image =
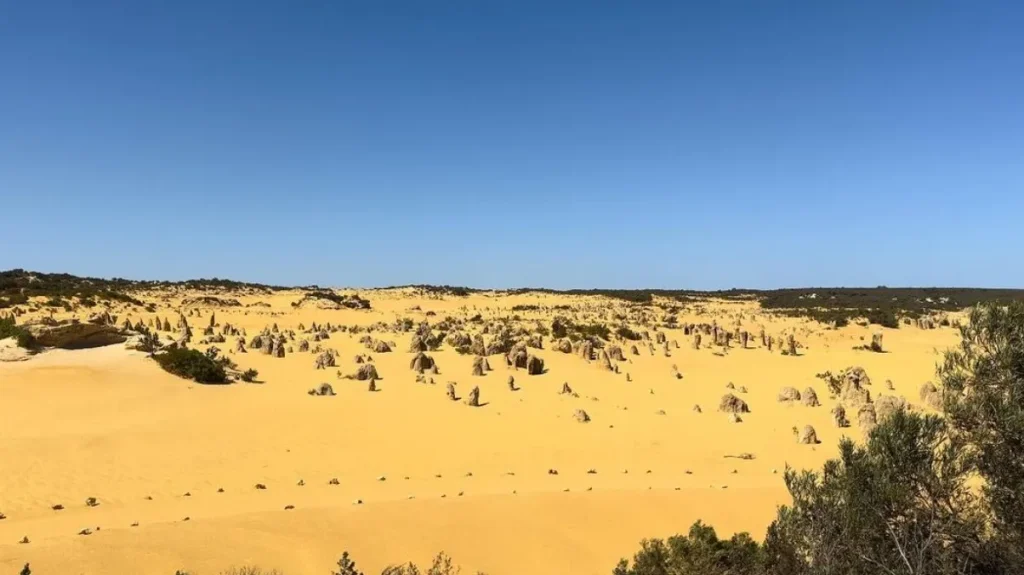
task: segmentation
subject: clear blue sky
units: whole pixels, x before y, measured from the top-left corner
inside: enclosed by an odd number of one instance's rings
[[[374,285],[437,283],[479,286],[726,288],[731,287],[925,285],[1024,286],[1024,1],[705,1],[700,2],[419,0],[82,2],[8,0],[0,6],[0,267],[146,279],[218,277],[285,284]]]

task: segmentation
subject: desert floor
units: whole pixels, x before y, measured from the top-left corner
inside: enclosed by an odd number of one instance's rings
[[[359,343],[360,334],[336,333],[320,344],[340,351],[338,370],[353,372],[355,354],[370,352],[381,376],[377,393],[367,391],[365,382],[338,379],[334,370],[315,370],[313,354],[296,352],[279,359],[256,352],[229,355],[242,368],[257,368],[260,383],[204,386],[170,376],[144,354],[115,346],[77,351],[51,350],[21,362],[0,362],[0,513],[0,573],[15,573],[28,561],[35,573],[140,574],[215,573],[232,566],[257,565],[291,574],[326,574],[346,549],[368,573],[401,561],[425,562],[443,549],[468,573],[481,570],[491,574],[605,574],[644,537],[668,537],[701,518],[724,535],[745,530],[758,539],[787,495],[782,477],[785,467],[816,468],[835,452],[841,434],[862,437],[854,412],[850,429],[835,428],[829,412],[834,402],[816,373],[862,365],[873,380],[872,394],[902,395],[918,406],[918,388],[933,377],[941,352],[959,341],[954,328],[924,330],[909,326],[883,330],[886,354],[857,350],[880,328],[853,325],[834,331],[807,320],[769,317],[753,303],[710,302],[679,311],[679,322],[711,322],[776,333],[795,331],[803,348],[796,358],[763,349],[759,340],[721,356],[708,348],[694,350],[681,329],[661,329],[680,346],[650,354],[644,341],[615,374],[575,355],[539,350],[548,372],[534,376],[507,368],[499,355],[488,358],[494,371],[471,378],[472,355],[460,355],[446,346],[429,353],[441,368],[435,384],[417,383],[409,365],[409,332],[373,334],[397,344],[393,353],[372,353]],[[249,338],[275,321],[283,331],[316,322],[348,325],[482,315],[485,320],[514,314],[550,324],[556,304],[607,315],[627,305],[602,298],[540,294],[437,297],[400,290],[359,292],[373,303],[371,311],[294,309],[297,291],[238,297],[245,305],[263,301],[270,306],[215,309],[217,322],[246,328]],[[752,409],[734,424],[716,408],[731,381]],[[775,400],[781,387],[815,388],[823,406],[786,405]],[[445,398],[445,382],[457,381],[460,396],[478,384],[483,405],[475,408]],[[158,299],[157,317],[177,318],[182,293]],[[814,425],[821,444],[800,445],[792,429]],[[312,397],[305,392],[325,380],[334,386],[336,397]],[[201,308],[190,320],[199,338],[212,310]],[[583,425],[572,418],[575,409],[584,408],[593,420]],[[516,304],[540,305],[540,311],[510,312]],[[558,394],[567,381],[579,397]],[[519,391],[506,388],[509,374],[514,375]],[[751,452],[753,461],[728,457]],[[229,351],[235,338],[217,346]],[[671,376],[674,363],[684,378]]]

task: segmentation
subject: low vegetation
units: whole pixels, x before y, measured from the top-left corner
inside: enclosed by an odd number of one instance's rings
[[[25,348],[30,348],[34,346],[34,339],[31,333],[16,324],[12,317],[4,317],[0,319],[0,339],[14,338],[18,346]]]
[[[306,302],[313,302],[320,300],[330,302],[340,307],[355,309],[370,309],[371,306],[369,301],[354,294],[350,296],[346,295],[341,295],[329,290],[316,290],[308,292],[298,301],[292,303],[292,307],[298,307],[302,305]]]
[[[571,340],[575,341],[583,339],[588,339],[593,340],[596,338],[607,341],[611,336],[611,330],[607,325],[598,323],[578,324],[569,319],[562,316],[557,316],[552,320],[551,329],[551,336],[558,339],[567,337]]]
[[[626,326],[619,326],[615,331],[616,335],[626,340],[635,341],[642,339],[642,335],[638,333]]]
[[[461,574],[461,568],[453,563],[452,559],[442,551],[432,561],[429,567],[421,568],[411,562],[387,566],[379,573],[383,575],[457,575]],[[330,571],[330,575],[366,575],[358,567],[349,553],[346,550],[336,564],[335,568]],[[247,566],[224,571],[219,575],[283,575],[279,570],[265,570],[258,567]],[[192,575],[190,571],[177,570],[174,575]],[[32,571],[23,571],[21,575],[30,575]],[[478,571],[476,575],[484,575]],[[27,563],[24,569],[28,569]]]
[[[1024,571],[1024,434],[1024,303],[1016,302],[1004,307],[992,303],[973,309],[968,325],[961,327],[961,347],[948,353],[938,371],[944,395],[945,417],[899,410],[872,430],[865,444],[859,445],[846,438],[840,442],[838,458],[827,461],[820,472],[787,470],[784,478],[793,503],[780,508],[761,545],[744,533],[722,542],[710,528],[696,522],[687,535],[677,535],[666,540],[645,540],[631,561],[622,560],[613,575],[805,575],[898,573],[912,575],[939,574],[1010,574]],[[976,476],[985,481],[980,493],[969,485]]]
[[[228,383],[227,375],[223,364],[217,361],[200,351],[180,348],[159,352],[151,357],[166,371],[183,378],[190,379],[203,384],[221,384]]]

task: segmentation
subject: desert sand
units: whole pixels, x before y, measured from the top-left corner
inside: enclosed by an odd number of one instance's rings
[[[472,377],[473,354],[459,355],[448,343],[429,353],[440,369],[419,381],[409,365],[411,331],[374,331],[370,336],[395,343],[391,352],[376,353],[359,342],[365,333],[332,332],[329,339],[310,344],[338,350],[337,368],[317,370],[314,354],[296,349],[312,323],[349,326],[481,316],[482,323],[466,323],[470,335],[497,318],[517,316],[512,325],[550,325],[554,315],[618,325],[615,313],[654,339],[665,302],[644,309],[604,297],[482,292],[461,297],[398,289],[359,291],[373,304],[370,310],[294,308],[301,291],[221,296],[239,299],[239,307],[182,306],[183,291],[139,295],[156,306],[155,312],[110,310],[134,321],[186,316],[195,333],[190,347],[196,348],[210,317],[246,331],[245,342],[273,324],[296,335],[285,357],[233,352],[236,336],[216,345],[243,369],[258,369],[257,383],[202,385],[165,373],[147,354],[117,345],[81,350],[49,350],[22,361],[0,361],[0,558],[0,573],[15,573],[28,561],[35,573],[216,573],[231,566],[255,565],[292,574],[326,574],[346,549],[368,573],[401,561],[424,562],[443,549],[468,573],[513,574],[607,573],[645,537],[668,537],[700,518],[724,535],[747,530],[757,539],[788,497],[782,478],[785,467],[814,468],[836,453],[840,437],[863,437],[855,411],[849,428],[837,428],[829,411],[836,402],[816,374],[860,365],[871,376],[870,394],[902,396],[920,410],[919,386],[932,379],[941,352],[959,340],[955,329],[850,325],[836,330],[806,319],[778,317],[763,312],[756,302],[710,301],[677,305],[678,324],[709,323],[773,335],[794,334],[801,347],[795,357],[766,349],[756,336],[744,350],[735,342],[725,354],[707,338],[698,350],[681,328],[658,328],[666,337],[670,358],[659,343],[651,354],[647,341],[615,341],[626,353],[614,372],[574,354],[551,350],[549,336],[532,353],[544,359],[545,372],[534,376],[507,366],[501,354],[488,357],[492,370]],[[380,375],[375,393],[364,382],[337,377],[355,371],[357,354],[369,354]],[[814,387],[822,406],[776,400],[780,389]],[[717,409],[724,393],[734,393],[751,407],[736,423]],[[445,397],[451,380],[460,399],[479,386],[479,408]],[[800,444],[793,430],[814,427],[820,444]],[[330,382],[336,396],[310,396],[306,390]],[[886,353],[861,350],[880,331]],[[587,424],[573,418],[578,408],[590,415]],[[651,326],[638,324],[639,310],[646,310]],[[576,395],[559,393],[566,382]],[[513,312],[512,306],[540,306]]]

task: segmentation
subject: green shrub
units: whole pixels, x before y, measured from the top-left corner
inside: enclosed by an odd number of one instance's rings
[[[258,371],[250,368],[243,372],[240,377],[242,381],[250,383],[256,380],[258,376]]]
[[[751,575],[763,573],[763,554],[760,545],[746,533],[740,533],[727,540],[720,540],[713,528],[698,521],[691,526],[688,535],[676,535],[665,541],[658,539],[642,541],[640,550],[634,556],[632,565],[624,558],[613,571],[613,575],[656,575],[683,574],[706,575]]]
[[[894,311],[892,310],[870,310],[866,315],[867,318],[870,324],[874,324],[893,329],[899,328],[899,321]]]
[[[784,566],[793,573],[859,573],[894,572],[917,573],[986,573],[985,528],[978,501],[966,482],[971,475],[968,462],[961,456],[963,444],[951,438],[942,417],[898,411],[871,432],[866,445],[858,445],[846,437],[840,443],[840,458],[827,461],[821,472],[786,470],[785,479],[793,503],[780,509],[766,539],[765,553],[772,565]],[[906,557],[913,557],[913,567],[908,567]]]
[[[939,370],[946,415],[956,434],[970,446],[968,456],[985,482],[984,493],[1002,544],[1024,573],[1024,441],[1024,303],[1015,302],[1005,307],[993,303],[972,309],[967,324],[960,326],[961,342],[959,347],[947,353]]]
[[[34,347],[35,343],[34,337],[27,330],[16,325],[14,319],[8,317],[6,318],[0,318],[0,339],[15,338],[17,345],[24,348],[29,348]]]
[[[624,339],[633,341],[637,341],[641,339],[641,335],[626,326],[621,326],[616,329],[615,333],[620,337]]]
[[[595,324],[575,325],[575,331],[576,331],[585,337],[592,338],[596,337],[605,340],[609,340],[611,331],[607,325],[593,323]]]
[[[839,457],[827,461],[820,471],[786,471],[785,479],[792,504],[781,506],[761,545],[742,539],[728,546],[698,529],[686,537],[644,542],[631,565],[624,560],[616,569],[615,575],[749,574],[768,575],[873,575],[877,573],[983,575],[1024,573],[1024,440],[1024,302],[1006,305],[990,304],[972,310],[969,323],[960,327],[962,341],[958,348],[948,353],[938,370],[945,413],[943,417],[899,410],[873,429],[862,445],[844,437],[839,444]],[[827,372],[818,375],[835,392],[842,378]],[[981,490],[973,483],[981,476]]]
[[[160,353],[152,356],[166,372],[204,384],[219,384],[228,383],[226,372],[223,366],[200,351],[179,348]]]

